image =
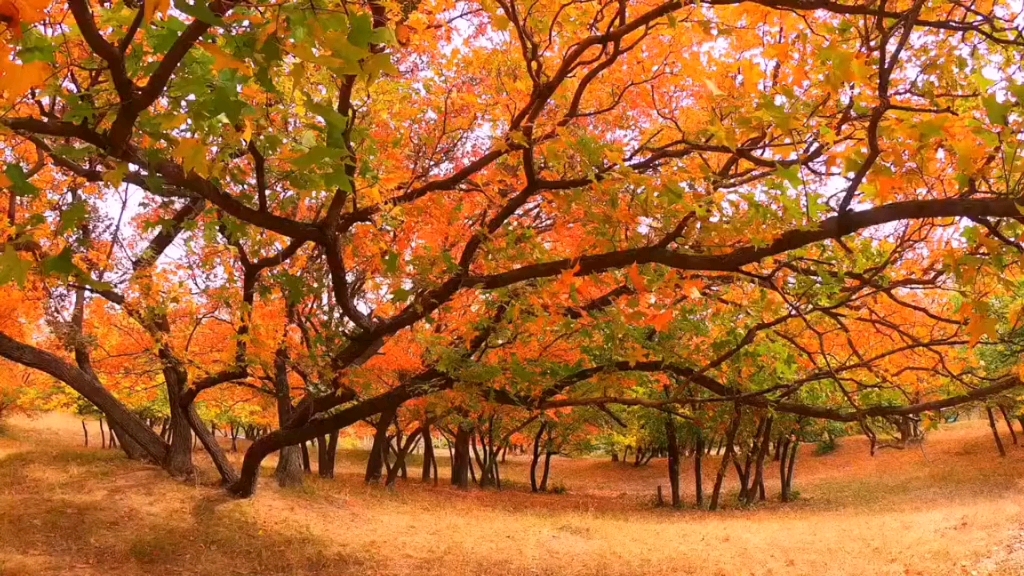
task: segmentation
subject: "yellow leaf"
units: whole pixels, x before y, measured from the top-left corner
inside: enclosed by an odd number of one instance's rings
[[[5,22],[14,33],[15,37],[20,37],[21,24],[29,24],[37,22],[41,20],[45,17],[45,9],[50,5],[50,0],[0,0],[0,22]]]
[[[183,138],[172,152],[173,156],[181,160],[183,168],[186,173],[193,171],[197,174],[203,176],[208,175],[208,165],[206,159],[206,149],[202,142],[194,138]]]
[[[382,199],[379,189],[375,186],[371,186],[364,189],[364,199],[368,200],[370,205],[375,205],[381,203]]]
[[[969,346],[973,348],[979,342],[982,337],[987,335],[990,339],[994,339],[998,337],[997,328],[997,320],[985,316],[972,313],[967,329],[970,341]]]
[[[199,43],[204,50],[214,58],[213,70],[220,71],[227,69],[236,69],[244,73],[251,73],[250,67],[243,61],[226,52],[222,49],[214,44],[210,43]]]
[[[0,90],[6,93],[6,100],[12,102],[19,99],[31,89],[42,85],[52,74],[52,70],[47,64],[40,62],[34,62],[22,65],[7,61],[0,61]]]
[[[253,129],[251,122],[247,118],[245,121],[245,128],[241,136],[242,142],[248,143],[252,139]]]
[[[711,91],[714,96],[721,96],[726,94],[716,85],[716,83],[706,77],[704,80],[705,83]]]

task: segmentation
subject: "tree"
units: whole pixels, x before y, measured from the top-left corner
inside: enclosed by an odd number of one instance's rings
[[[787,415],[855,423],[869,436],[880,420],[989,398],[1020,387],[1016,374],[980,375],[976,346],[1003,338],[988,298],[1016,268],[1022,230],[1017,198],[1021,90],[1013,67],[1024,41],[1007,4],[973,7],[932,2],[798,3],[763,0],[635,2],[355,3],[327,1],[257,5],[218,0],[172,11],[163,6],[17,0],[4,5],[0,70],[5,169],[0,184],[8,193],[0,277],[27,301],[12,317],[37,327],[48,310],[62,313],[46,323],[52,335],[0,325],[0,356],[51,375],[79,392],[176,476],[191,472],[190,436],[196,433],[234,494],[253,495],[262,458],[427,397],[440,396],[468,423],[491,417],[495,405],[514,406],[525,419],[588,406],[587,419],[605,418],[610,405],[712,418],[704,404],[726,401],[739,413]],[[237,477],[194,405],[226,389],[262,389],[283,340],[291,362],[279,382],[303,380],[302,392],[276,430],[252,442]],[[93,325],[101,307],[140,334],[139,360],[166,389],[172,441],[161,440],[111,392],[91,356],[113,320]],[[948,45],[972,46],[950,60]]]

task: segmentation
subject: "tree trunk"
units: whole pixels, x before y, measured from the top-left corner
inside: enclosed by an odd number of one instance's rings
[[[237,440],[239,431],[238,427],[232,424],[230,428],[231,442],[231,450],[234,454],[238,452]]]
[[[116,436],[117,442],[127,457],[132,460],[145,461],[151,461],[148,455],[142,447],[129,436],[124,433],[120,428],[112,424],[110,429],[113,436]]]
[[[104,425],[104,421],[101,417],[99,420],[99,426],[101,434],[101,449],[106,449],[107,447],[106,433]]]
[[[275,472],[275,477],[280,487],[284,487],[293,488],[302,486],[305,474],[303,467],[301,446],[296,445],[283,447],[279,452],[279,457],[277,466]]]
[[[471,460],[470,447],[471,430],[466,429],[460,424],[456,430],[453,456],[452,463],[452,484],[463,490],[469,490]]]
[[[305,473],[304,463],[309,461],[305,457],[304,442],[302,446],[297,445],[285,446],[279,450],[278,462],[274,474],[279,486],[283,488],[296,488],[303,485]],[[288,380],[287,364],[288,360],[287,350],[282,342],[275,353],[274,364],[274,385],[275,397],[279,427],[285,426],[291,416],[292,411],[291,392]],[[241,426],[231,425],[232,450],[237,452],[237,439]]]
[[[168,447],[142,420],[132,413],[119,401],[93,376],[76,367],[69,364],[55,355],[12,339],[5,334],[0,333],[0,356],[14,362],[46,373],[69,386],[88,400],[103,413],[108,422],[115,424],[136,441],[154,461],[166,464]]]
[[[717,474],[716,481],[714,486],[709,509],[713,511],[718,509],[725,476],[734,454],[734,442],[741,423],[741,408],[737,405],[735,409],[735,415],[726,436],[722,441],[725,445],[725,452]]]
[[[238,480],[238,476],[224,452],[212,434],[205,426],[201,420],[194,404],[189,404],[187,411],[189,425],[213,462],[224,484],[229,486]]]
[[[764,462],[768,454],[770,443],[770,437],[774,419],[772,415],[768,415],[764,422],[762,437],[758,445],[758,452],[756,456],[755,475],[747,495],[746,505],[751,505],[759,494],[761,501],[766,499],[764,484]]]
[[[702,508],[704,504],[702,469],[702,463],[705,447],[704,439],[702,434],[698,434],[695,443],[695,447],[693,456],[694,460],[695,489],[696,495],[696,504],[698,508]]]
[[[1018,439],[1015,431],[1012,425],[1011,420],[1004,406],[999,406],[999,409],[1004,419],[1006,425],[1011,435],[1012,441],[1014,445],[1018,445]]]
[[[673,416],[667,415],[665,422],[665,430],[668,446],[668,469],[671,493],[672,506],[675,508],[682,508],[682,501],[680,491],[680,452],[676,428]]]
[[[325,469],[321,470],[320,473],[321,477],[329,479],[335,479],[336,460],[337,458],[337,448],[340,432],[336,430],[332,432],[328,435],[327,450],[327,459]]]
[[[387,430],[391,425],[395,418],[395,410],[390,410],[380,414],[375,429],[375,433],[364,478],[364,482],[368,484],[373,484],[380,483],[383,477],[387,456],[390,449],[390,441],[387,435]]]
[[[541,441],[547,425],[547,422],[542,422],[535,437],[533,448],[533,454],[531,462],[530,475],[531,487],[531,491],[535,493],[539,491],[539,487],[536,474],[541,452]]]
[[[778,452],[780,456],[779,459],[780,486],[780,498],[782,502],[788,502],[789,500],[786,486],[788,461],[790,442],[788,438],[785,438]]]
[[[192,458],[192,431],[188,419],[187,411],[181,406],[181,397],[184,392],[185,377],[182,371],[168,365],[165,352],[161,352],[161,357],[166,362],[163,371],[168,396],[170,415],[171,442],[167,462],[165,466],[171,475],[177,477],[188,477],[194,473]]]
[[[84,419],[80,422],[82,422],[82,426],[84,435],[84,443],[85,447],[89,447],[89,438],[87,424],[85,419]]]
[[[432,469],[436,467],[434,452],[433,441],[429,426],[429,421],[423,425],[423,438],[424,442],[422,470],[421,478],[424,483],[429,482],[431,478]]]
[[[312,473],[310,456],[307,442],[303,441],[300,446],[302,464],[304,473],[310,474]]]
[[[792,483],[798,451],[800,443],[798,439],[790,445],[789,462],[787,466],[787,472],[783,490],[784,502],[790,502],[792,495]]]
[[[549,477],[551,457],[556,453],[548,451],[545,456],[544,466],[542,478],[539,488],[540,492],[548,492],[548,483]]]
[[[406,457],[414,445],[418,440],[419,435],[423,429],[417,429],[406,438],[402,446],[400,446],[397,454],[395,463],[388,469],[387,476],[385,480],[385,486],[392,490],[395,487],[400,470],[404,470]]]
[[[326,436],[321,436],[316,439],[317,447],[318,471],[318,475],[322,478],[327,478],[328,459],[327,438]]]
[[[987,407],[986,409],[989,422],[992,433],[1000,455],[1001,457],[1005,457],[1006,453],[1003,444],[999,435],[993,411],[991,407]]]

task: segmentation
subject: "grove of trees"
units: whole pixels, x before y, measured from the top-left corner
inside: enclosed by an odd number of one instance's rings
[[[704,454],[722,450],[715,485],[697,488],[698,505],[719,507],[724,476],[737,473],[743,503],[764,497],[766,460],[778,459],[782,500],[789,500],[799,447],[856,429],[876,447],[907,445],[953,410],[974,405],[1010,427],[1020,413],[1018,359],[1024,340],[1024,188],[1024,15],[1007,0],[358,0],[246,1],[220,0],[0,0],[0,342],[0,407],[85,402],[129,457],[151,461],[179,478],[194,474],[192,443],[201,442],[232,495],[254,496],[263,460],[278,451],[277,481],[299,484],[311,456],[329,478],[340,431],[361,425],[374,436],[365,480],[394,486],[401,475],[438,482],[434,440],[449,439],[452,484],[501,487],[501,463],[509,450],[531,454],[533,490],[549,490],[552,455],[601,452],[638,463],[667,455],[673,505],[680,506],[680,459],[693,457],[698,485]],[[253,440],[236,470],[211,428]],[[409,471],[405,456],[423,450],[423,470]]]

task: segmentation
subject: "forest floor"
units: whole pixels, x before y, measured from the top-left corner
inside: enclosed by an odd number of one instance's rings
[[[961,422],[929,435],[922,448],[882,451],[872,459],[862,438],[843,439],[837,452],[815,457],[813,445],[802,446],[794,481],[800,499],[792,504],[779,504],[776,465],[767,470],[769,501],[748,509],[736,509],[733,493],[727,499],[732,508],[712,513],[693,509],[692,466],[683,469],[688,510],[678,511],[654,507],[655,487],[667,484],[665,460],[655,460],[643,468],[596,458],[553,460],[552,484],[565,487],[565,494],[530,495],[525,457],[510,457],[502,470],[507,489],[462,493],[447,486],[447,455],[439,460],[442,482],[438,488],[410,479],[393,492],[361,484],[366,453],[341,451],[336,480],[311,479],[304,488],[281,490],[274,483],[269,461],[256,499],[236,501],[214,486],[212,470],[204,470],[205,484],[175,482],[158,469],[126,460],[119,451],[96,448],[97,424],[92,422],[93,447],[83,448],[81,422],[69,416],[50,414],[9,420],[0,434],[0,575],[68,574],[85,576],[200,575],[506,575],[747,574],[866,575],[1024,574],[1024,447],[1008,446],[1008,458],[999,459],[988,428],[981,422]],[[717,458],[705,463],[708,488]]]

